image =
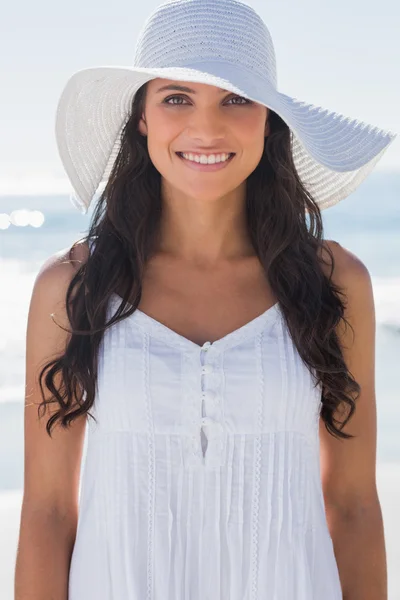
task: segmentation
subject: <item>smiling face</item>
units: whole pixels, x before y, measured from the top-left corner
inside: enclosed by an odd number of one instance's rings
[[[241,186],[258,165],[264,148],[264,139],[268,132],[268,109],[262,105],[217,87],[203,84],[158,78],[148,82],[145,110],[139,123],[139,132],[147,136],[148,149],[151,160],[162,177],[163,189],[174,195],[178,194],[204,200],[223,197]],[[176,154],[178,152],[189,152],[203,154],[235,153],[234,157],[222,168],[210,170],[200,170],[194,168]],[[183,87],[186,89],[160,89],[166,86]]]

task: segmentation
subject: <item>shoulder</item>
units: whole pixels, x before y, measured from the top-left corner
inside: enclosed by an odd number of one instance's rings
[[[65,303],[67,290],[70,283],[77,271],[80,265],[87,260],[88,252],[87,243],[78,242],[77,243],[57,251],[46,259],[41,266],[36,276],[32,292],[30,307],[30,312],[32,316],[40,315],[43,317],[46,315],[57,314],[61,319],[63,324],[67,325],[66,311]]]
[[[362,260],[355,254],[336,241],[332,240],[324,240],[322,254],[326,263],[323,267],[326,275],[329,277],[331,272],[331,261],[326,261],[330,251],[333,257],[334,262],[332,274],[332,282],[342,288],[347,293],[353,297],[363,293],[370,293],[372,285],[369,270]]]
[[[347,328],[342,319],[337,327],[337,332],[344,346],[349,347],[353,346],[353,336],[354,332],[361,339],[365,334],[365,342],[372,346],[375,328],[375,307],[372,280],[368,269],[362,260],[355,254],[335,241],[328,240],[324,242],[324,250],[331,250],[334,260],[334,268],[332,274],[332,283],[339,287],[340,291],[344,296],[340,296],[344,304],[344,318],[352,327],[353,333]],[[323,268],[329,278],[331,270],[329,264]]]
[[[88,259],[88,247],[86,242],[79,241],[56,252],[47,258],[42,265],[37,275],[36,281],[40,281],[43,286],[56,286],[71,280],[73,276],[81,265]]]

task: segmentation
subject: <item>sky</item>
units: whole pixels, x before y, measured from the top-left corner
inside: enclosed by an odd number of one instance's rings
[[[57,149],[54,130],[56,108],[63,88],[74,72],[89,67],[106,65],[123,66],[132,64],[137,36],[144,21],[161,2],[157,0],[137,1],[115,0],[109,3],[90,0],[71,0],[67,2],[15,0],[3,6],[0,24],[0,194],[67,192],[71,189]],[[321,0],[243,0],[258,12],[272,34],[277,60],[278,90],[306,102],[324,107],[399,134],[378,165],[377,170],[400,170],[400,4],[395,0],[336,0],[332,2]]]

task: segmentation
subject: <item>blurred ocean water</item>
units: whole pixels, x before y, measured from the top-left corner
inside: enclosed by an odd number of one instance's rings
[[[88,228],[91,214],[82,215],[73,208],[68,196],[26,197],[0,197],[0,215],[23,209],[42,212],[44,220],[40,227],[11,225],[5,229],[0,229],[0,273],[1,277],[0,314],[0,491],[23,489],[23,402],[25,379],[25,339],[28,308],[34,279],[43,262],[52,254],[68,246],[85,235]],[[400,399],[398,378],[400,355],[400,172],[380,172],[376,171],[349,197],[337,205],[323,211],[325,238],[336,240],[359,257],[367,265],[373,281],[377,325],[376,366],[376,384],[378,415],[378,462],[400,463]]]

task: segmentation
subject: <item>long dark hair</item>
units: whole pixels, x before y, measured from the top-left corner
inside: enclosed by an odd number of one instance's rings
[[[114,323],[131,315],[140,302],[144,268],[153,251],[161,214],[161,177],[149,157],[146,138],[138,131],[139,120],[144,111],[147,88],[147,83],[136,92],[131,113],[122,129],[120,149],[105,187],[96,204],[85,241],[97,241],[87,261],[78,268],[68,287],[66,298],[67,314],[71,328],[64,353],[44,366],[39,375],[40,386],[43,399],[38,408],[38,413],[51,402],[59,405],[47,422],[46,429],[50,437],[57,420],[65,428],[76,418],[86,413],[93,418],[89,411],[94,404],[97,381],[97,354],[104,331]],[[360,387],[347,369],[335,329],[341,319],[351,326],[344,316],[343,292],[332,280],[334,257],[330,249],[326,248],[331,260],[329,278],[324,274],[319,253],[323,245],[323,226],[320,209],[300,180],[294,164],[291,147],[291,129],[277,114],[269,110],[270,129],[259,164],[246,180],[246,211],[249,233],[256,253],[267,275],[271,287],[279,302],[292,339],[303,361],[321,385],[321,416],[328,431],[337,438],[355,437],[341,431],[353,414]],[[106,311],[110,296],[117,291],[124,301],[108,322]],[[337,419],[339,408],[349,409],[344,421]],[[42,380],[52,395],[46,399]],[[76,242],[69,251],[70,261],[75,246]]]

